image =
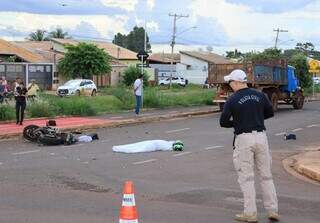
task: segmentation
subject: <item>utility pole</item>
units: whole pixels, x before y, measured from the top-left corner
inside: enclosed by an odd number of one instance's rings
[[[276,50],[277,46],[279,39],[279,33],[282,32],[288,32],[288,30],[284,30],[277,28],[279,29],[275,29],[272,31],[277,32],[276,37],[275,44],[275,48]]]
[[[189,17],[189,15],[185,15],[179,14],[181,15],[175,14],[171,14],[170,12],[169,16],[172,17],[174,17],[173,24],[173,31],[171,45],[171,60],[170,77],[170,89],[172,85],[173,68],[173,60],[174,48],[176,36],[177,27],[176,26],[176,21],[181,18],[185,18]]]

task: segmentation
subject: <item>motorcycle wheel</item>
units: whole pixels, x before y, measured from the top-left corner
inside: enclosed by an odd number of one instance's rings
[[[35,130],[39,129],[40,127],[36,125],[29,125],[25,127],[23,131],[23,137],[28,140],[32,142],[36,142],[38,139],[39,135],[37,134],[35,134]]]

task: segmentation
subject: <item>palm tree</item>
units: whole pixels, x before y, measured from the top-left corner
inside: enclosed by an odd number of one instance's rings
[[[49,35],[50,38],[57,38],[62,39],[71,38],[68,36],[68,32],[64,32],[62,28],[58,28],[55,30],[50,32]]]
[[[49,38],[45,36],[46,31],[44,30],[39,29],[37,30],[36,31],[29,34],[29,38],[27,38],[31,41],[45,41],[49,40]]]

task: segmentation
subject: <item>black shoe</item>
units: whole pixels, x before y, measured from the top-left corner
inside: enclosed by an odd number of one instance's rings
[[[19,125],[23,125],[23,122],[20,122]]]
[[[17,121],[16,124],[17,126],[19,123],[19,121]]]

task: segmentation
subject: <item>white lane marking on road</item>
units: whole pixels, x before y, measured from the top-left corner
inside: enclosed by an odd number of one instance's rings
[[[212,147],[207,147],[203,149],[205,150],[211,150],[219,148],[223,148],[225,146],[210,146]]]
[[[193,152],[182,152],[184,153],[180,153],[173,155],[173,157],[177,157],[190,154]]]
[[[136,165],[148,163],[157,161],[157,159],[152,159],[148,160],[142,161],[131,163],[134,165]]]
[[[301,131],[304,129],[302,128],[296,128],[298,129],[293,129],[292,132],[296,132]]]
[[[283,132],[275,134],[275,136],[281,136],[286,134],[286,132]]]
[[[308,125],[307,128],[318,127],[320,126],[319,124],[311,124],[313,125]]]
[[[74,144],[76,145],[71,145],[65,147],[71,148],[78,147],[85,145],[86,144]]]
[[[33,153],[39,152],[42,150],[38,149],[40,150],[34,150],[22,152],[14,153],[11,154],[13,155],[21,155]]]
[[[109,139],[105,139],[107,140],[103,140],[99,141],[100,143],[109,142],[111,140]]]
[[[184,131],[190,130],[190,128],[184,128],[182,129],[178,129],[174,130],[166,131],[166,133],[174,133]]]
[[[243,198],[233,197],[226,197],[224,200],[228,202],[239,203],[244,203],[244,199]],[[256,202],[260,203],[263,202],[262,199],[256,199]]]

